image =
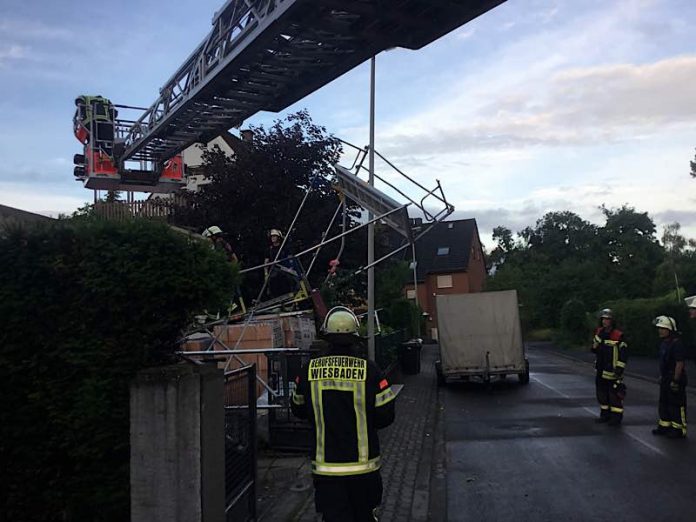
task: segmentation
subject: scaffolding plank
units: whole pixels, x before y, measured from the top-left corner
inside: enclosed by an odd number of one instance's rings
[[[381,215],[402,207],[400,211],[393,213],[383,219],[386,224],[410,241],[412,240],[412,231],[407,209],[401,204],[366,182],[344,167],[335,165],[337,183],[343,193],[362,207],[376,216]]]

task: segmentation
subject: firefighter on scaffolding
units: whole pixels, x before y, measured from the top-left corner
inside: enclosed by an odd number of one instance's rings
[[[291,403],[292,411],[298,417],[308,419],[314,431],[311,456],[316,508],[325,521],[376,521],[376,510],[381,502],[382,486],[380,471],[380,450],[377,430],[388,426],[393,422],[395,393],[377,365],[358,354],[355,346],[358,339],[358,320],[350,309],[340,306],[329,311],[322,327],[322,335],[329,343],[329,354],[313,359],[300,371]]]
[[[626,367],[627,357],[627,344],[624,339],[623,332],[615,327],[615,318],[611,309],[603,309],[600,314],[600,325],[595,331],[591,351],[596,354],[596,394],[600,407],[600,415],[596,422],[601,423],[607,423],[612,426],[620,426],[622,421],[624,409],[623,403],[625,396],[626,388],[623,382],[623,375]]]

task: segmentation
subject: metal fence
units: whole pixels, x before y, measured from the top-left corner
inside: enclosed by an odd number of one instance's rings
[[[226,522],[256,520],[256,491],[257,459],[256,428],[256,365],[251,365],[226,373],[225,378],[225,478],[226,500]]]
[[[393,374],[397,367],[399,354],[399,348],[402,343],[406,341],[406,330],[398,330],[389,334],[381,335],[375,337],[375,357],[377,364],[389,378]]]

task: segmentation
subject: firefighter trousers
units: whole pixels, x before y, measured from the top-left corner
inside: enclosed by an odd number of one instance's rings
[[[622,422],[624,408],[623,405],[623,400],[618,393],[615,385],[619,381],[603,378],[599,374],[596,378],[596,395],[600,408],[600,418],[607,421],[614,422]]]
[[[687,430],[686,405],[686,394],[685,385],[681,384],[676,392],[671,389],[669,380],[664,379],[660,386],[660,390],[658,410],[659,417],[658,430],[666,432],[671,431],[686,437]]]
[[[382,498],[382,482],[380,472],[376,471],[368,474],[340,477],[332,477],[314,476],[315,498],[316,511],[323,515],[323,520],[327,522],[376,522],[375,510],[380,505]]]

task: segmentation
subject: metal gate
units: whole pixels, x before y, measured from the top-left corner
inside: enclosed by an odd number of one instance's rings
[[[268,361],[268,383],[277,392],[277,396],[269,395],[269,443],[272,448],[282,450],[308,450],[311,443],[311,428],[308,422],[294,417],[291,411],[290,405],[291,395],[295,386],[294,378],[300,373],[301,366],[307,363],[316,352],[305,350],[298,350],[291,353],[267,353]]]
[[[256,520],[256,485],[257,463],[256,428],[256,365],[252,365],[225,373],[225,462],[226,522]]]

